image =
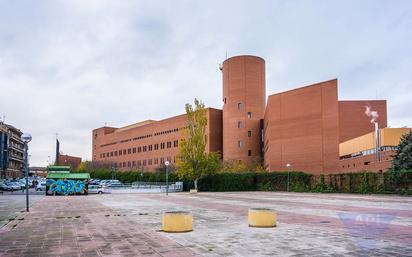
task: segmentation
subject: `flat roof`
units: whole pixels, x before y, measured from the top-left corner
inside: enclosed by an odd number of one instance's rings
[[[166,121],[172,119],[187,115],[186,113],[178,115],[177,115],[166,118],[159,120],[147,120],[139,122],[133,124],[118,128],[112,127],[108,127],[106,126],[94,129],[93,131],[98,130],[96,129],[109,128],[114,130],[107,133],[108,134],[120,132],[139,127],[143,127],[143,126],[152,124]],[[205,107],[205,110],[208,111],[212,110],[215,111],[222,111],[222,109],[215,108],[209,107]]]
[[[47,176],[47,178],[58,179],[65,179],[63,178],[70,179],[90,179],[90,174],[88,173],[49,173]]]
[[[63,166],[55,165],[51,165],[46,168],[50,171],[70,171],[71,167],[69,166]]]
[[[142,126],[149,124],[154,123],[157,121],[155,120],[147,120],[139,122],[133,124],[122,127],[115,130],[115,132],[119,132],[121,131],[130,129]]]

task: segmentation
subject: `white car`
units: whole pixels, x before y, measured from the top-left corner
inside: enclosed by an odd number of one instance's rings
[[[111,193],[111,192],[110,188],[106,187],[107,186],[97,185],[89,185],[88,188],[88,193],[91,194],[96,194]]]
[[[36,191],[45,191],[46,189],[46,182],[39,182],[39,183],[36,187]]]

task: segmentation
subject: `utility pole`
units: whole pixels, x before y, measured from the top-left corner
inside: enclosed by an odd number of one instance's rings
[[[26,196],[26,211],[29,212],[29,196],[28,177],[28,168],[29,170],[28,163],[28,143],[32,140],[32,136],[31,135],[27,133],[23,133],[21,137],[21,138],[24,143],[24,158],[25,174],[26,186],[25,184]]]

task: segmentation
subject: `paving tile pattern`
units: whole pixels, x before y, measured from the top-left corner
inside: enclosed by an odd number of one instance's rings
[[[131,220],[127,216],[97,202],[93,196],[60,196],[58,197],[45,197],[34,204],[30,213],[23,213],[0,229],[0,256],[83,256],[88,257],[99,256],[197,256],[193,251],[182,246],[152,229],[143,226]]]
[[[171,194],[167,197],[161,194],[125,195],[121,199],[117,199],[115,195],[107,195],[98,199],[101,203],[112,207],[123,213],[140,224],[157,229],[161,229],[161,212],[167,210],[191,210],[194,215],[194,231],[186,234],[164,234],[169,238],[191,249],[204,256],[412,256],[412,198],[392,196],[375,196],[324,194],[311,194],[256,192],[241,192],[237,193],[200,193],[195,195],[185,194]],[[249,207],[268,207],[277,210],[278,216],[278,227],[269,229],[247,227],[247,211]],[[349,229],[338,216],[342,213],[375,217],[379,215],[393,215],[393,220],[376,233],[367,227],[362,222],[353,229]]]

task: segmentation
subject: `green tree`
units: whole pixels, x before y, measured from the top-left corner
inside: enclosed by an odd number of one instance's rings
[[[393,162],[393,167],[395,170],[410,169],[412,168],[412,131],[409,131],[409,132],[403,135],[400,140],[396,154],[392,162]]]
[[[177,174],[179,178],[193,180],[196,191],[198,188],[198,180],[204,176],[214,173],[219,169],[220,154],[215,152],[207,153],[205,150],[207,141],[206,128],[208,120],[206,114],[206,110],[204,104],[195,98],[193,107],[191,104],[186,104],[185,108],[187,116],[187,122],[186,127],[182,132],[182,139],[179,143],[179,152],[177,158]]]

